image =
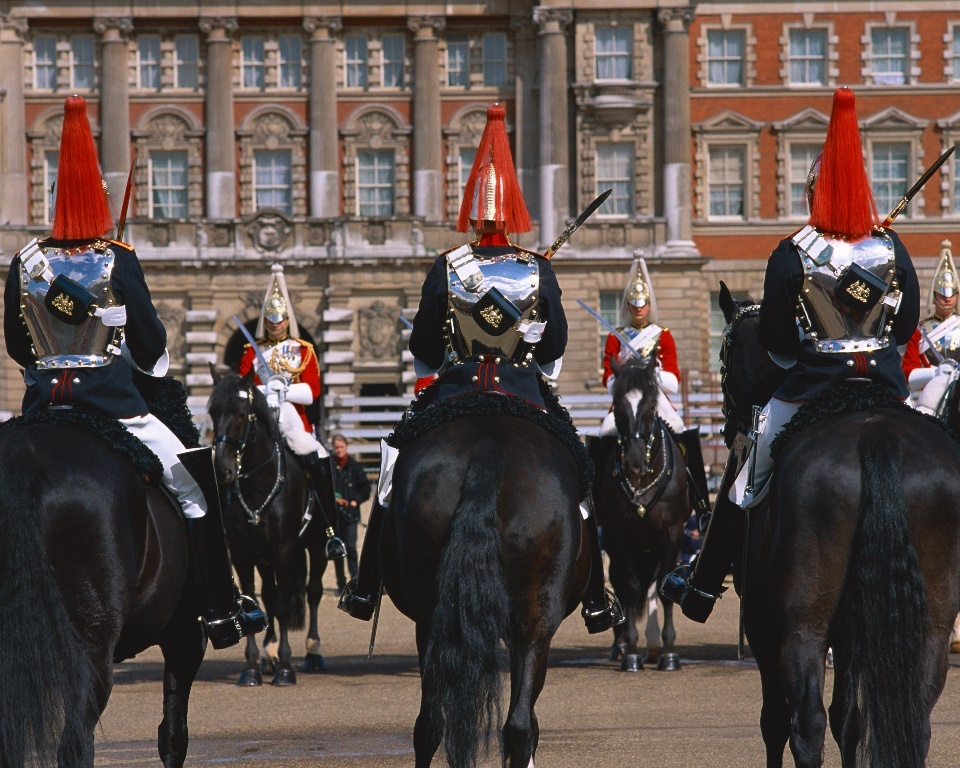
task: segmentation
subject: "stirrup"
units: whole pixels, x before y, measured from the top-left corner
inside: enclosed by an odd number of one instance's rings
[[[376,596],[362,596],[357,593],[357,578],[348,581],[342,591],[338,601],[338,608],[354,618],[364,621],[368,621],[372,618],[376,605]]]
[[[255,599],[237,592],[235,606],[235,612],[223,617],[215,619],[202,618],[207,637],[215,649],[223,649],[238,644],[243,637],[261,632],[267,628],[268,622],[265,614]]]
[[[625,622],[625,618],[619,600],[611,590],[605,588],[604,592],[605,604],[599,608],[591,608],[584,604],[581,611],[588,633],[593,634],[601,633],[613,628]]]

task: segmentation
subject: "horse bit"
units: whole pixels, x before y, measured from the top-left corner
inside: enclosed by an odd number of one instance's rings
[[[624,437],[618,434],[618,452],[613,474],[620,477],[620,485],[632,505],[636,507],[638,516],[642,517],[657,503],[664,492],[672,471],[668,458],[668,441],[662,420],[656,417],[654,422],[656,430],[645,436],[638,431]],[[660,441],[661,469],[649,484],[641,488],[636,488],[623,470],[623,454],[625,441],[635,439],[645,439],[646,450],[640,473],[641,478],[651,471],[653,464],[653,445],[658,436]],[[647,504],[642,503],[642,497],[654,487],[658,490]]]

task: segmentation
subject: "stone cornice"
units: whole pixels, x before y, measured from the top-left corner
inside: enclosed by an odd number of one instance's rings
[[[436,15],[416,15],[407,17],[407,26],[410,31],[416,34],[419,39],[429,39],[436,33],[440,32],[446,28],[446,21],[445,17]],[[423,30],[425,34],[418,34]]]
[[[209,37],[215,37],[229,38],[238,28],[238,21],[236,17],[204,17],[200,19],[198,26],[200,30]],[[213,35],[218,31],[224,33],[221,35]]]
[[[563,33],[566,27],[572,23],[573,19],[573,9],[557,8],[538,6],[533,9],[533,22],[538,25],[540,34],[554,34]]]
[[[0,41],[24,40],[29,29],[29,24],[27,18],[18,17],[8,14],[0,14]]]
[[[695,17],[696,11],[695,5],[685,7],[663,8],[656,10],[656,17],[663,30],[667,32],[686,32]]]
[[[322,40],[329,39],[333,36],[339,34],[343,28],[342,16],[325,16],[323,17],[305,17],[303,21],[303,27],[305,31],[311,34],[313,40]]]
[[[133,30],[133,22],[131,18],[127,17],[98,17],[93,20],[93,29],[97,34],[114,41],[125,41]]]

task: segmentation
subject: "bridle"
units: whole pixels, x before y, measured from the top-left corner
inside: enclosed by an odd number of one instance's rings
[[[747,304],[739,307],[723,331],[721,339],[720,360],[721,391],[723,396],[722,413],[728,423],[734,418],[737,411],[737,404],[728,387],[728,378],[730,367],[730,362],[733,346],[732,334],[734,329],[742,319],[759,315],[760,304]]]
[[[251,524],[258,525],[261,521],[263,512],[279,493],[285,481],[285,453],[280,444],[279,430],[274,430],[272,450],[265,460],[244,472],[242,466],[243,458],[248,448],[255,443],[258,423],[255,402],[254,386],[251,381],[246,391],[240,390],[238,396],[248,401],[248,408],[243,435],[239,441],[224,433],[216,435],[214,439],[214,448],[221,443],[231,446],[236,450],[236,460],[237,472],[233,485],[234,491]],[[249,479],[260,473],[270,464],[275,462],[276,466],[274,483],[263,502],[254,508],[249,505],[242,492],[240,481]]]

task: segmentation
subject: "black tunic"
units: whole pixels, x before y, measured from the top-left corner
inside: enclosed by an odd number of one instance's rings
[[[436,260],[428,273],[423,285],[420,303],[409,342],[410,351],[416,358],[432,368],[437,369],[443,364],[446,347],[444,331],[448,318],[447,276],[446,255],[441,255]],[[561,301],[561,291],[555,274],[549,261],[538,256],[539,277],[538,320],[547,322],[542,337],[534,349],[534,359],[542,365],[555,361],[563,355],[567,341],[567,324]],[[509,246],[473,247],[476,255],[498,255],[517,252]]]
[[[24,370],[24,380],[27,388],[22,405],[23,412],[28,413],[52,405],[75,405],[97,411],[113,418],[127,418],[148,414],[149,408],[133,383],[131,367],[127,361],[116,355],[108,366],[96,368],[38,369],[35,364],[37,359],[26,324],[20,316],[20,258],[16,255],[11,264],[4,291],[4,333],[7,352]],[[166,349],[166,332],[156,312],[138,259],[133,249],[111,244],[115,259],[110,285],[118,304],[126,306],[127,321],[124,330],[126,345],[138,367],[151,371]],[[48,238],[43,244],[45,248],[74,248],[88,241],[58,241]]]
[[[909,393],[901,366],[901,357],[897,347],[906,344],[917,327],[920,310],[919,286],[915,270],[907,250],[895,232],[887,230],[894,244],[896,277],[902,298],[899,310],[893,319],[892,332],[896,344],[874,352],[844,354],[816,352],[811,340],[800,341],[795,307],[802,288],[804,274],[798,250],[790,238],[782,240],[769,258],[766,270],[758,331],[761,343],[768,352],[797,358],[797,363],[788,370],[785,378],[773,395],[779,399],[792,402],[814,398],[830,386],[851,378],[865,378],[888,387],[898,398],[905,399]]]

